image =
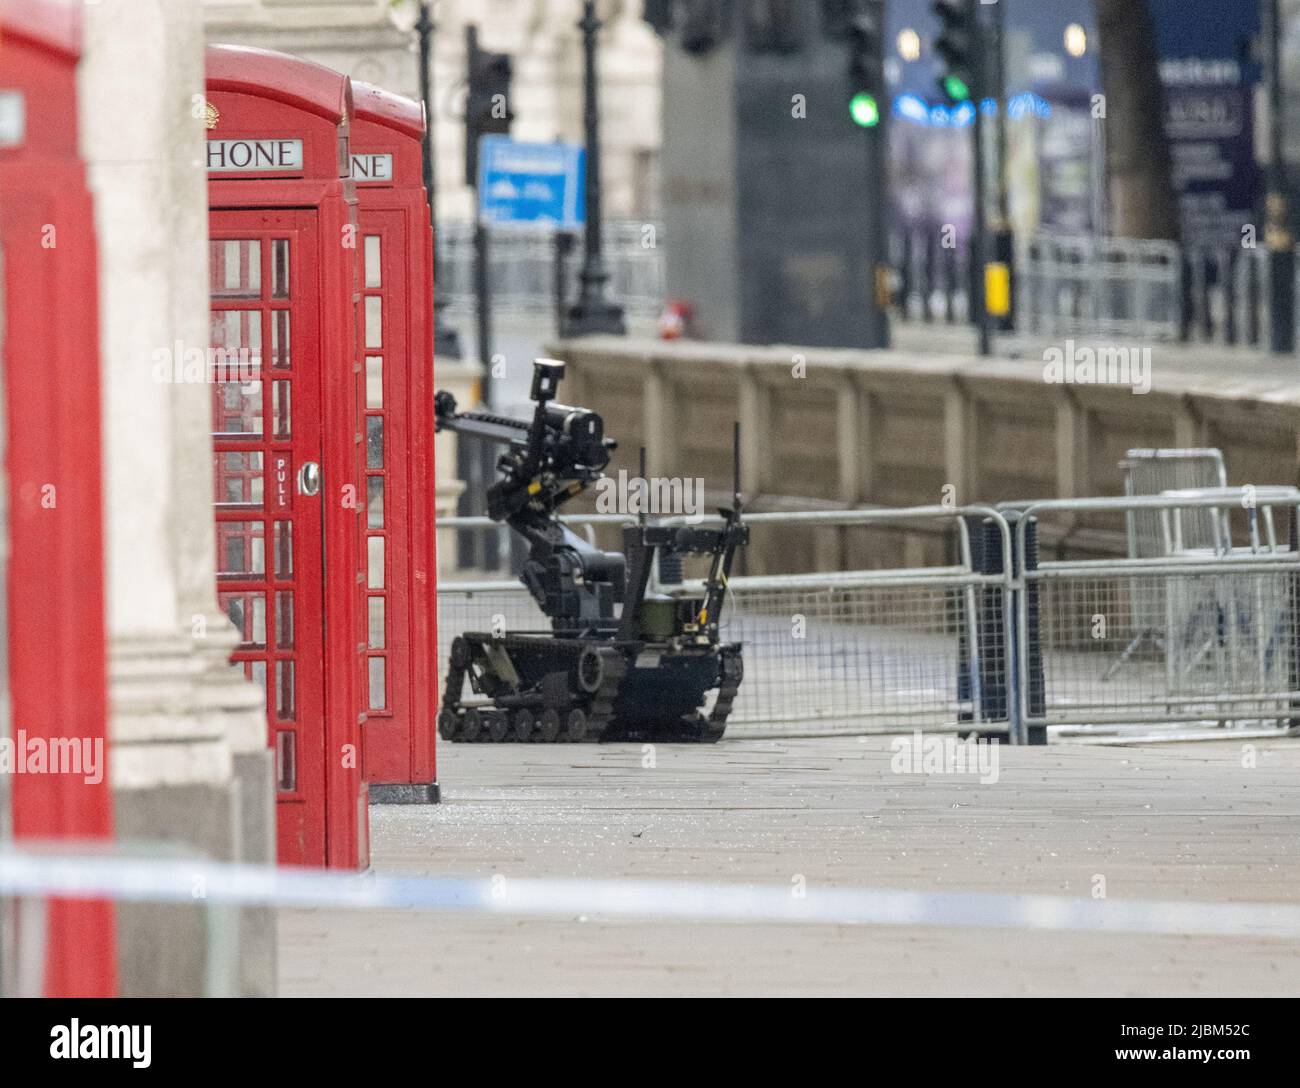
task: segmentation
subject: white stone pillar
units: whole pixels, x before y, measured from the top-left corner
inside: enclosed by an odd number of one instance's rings
[[[95,202],[99,251],[104,433],[111,763],[118,836],[186,843],[210,857],[273,861],[273,800],[262,693],[226,662],[236,633],[216,607],[209,385],[158,380],[177,351],[208,348],[207,207],[202,125],[203,49],[201,10],[189,0],[104,0],[84,5],[85,56],[79,74],[81,140]],[[189,993],[202,975],[202,917],[196,910],[183,917],[157,909],[123,914],[123,992]],[[265,992],[273,975],[271,962],[246,964],[246,990]],[[154,944],[134,960],[133,939]],[[269,946],[260,938],[259,957],[267,959]]]

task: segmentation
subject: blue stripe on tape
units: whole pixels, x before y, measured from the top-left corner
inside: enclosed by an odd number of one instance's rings
[[[637,916],[653,918],[786,923],[985,927],[1160,934],[1300,938],[1300,906],[1290,904],[1169,902],[984,893],[925,892],[809,886],[797,897],[790,886],[682,883],[660,881],[492,877],[488,879],[361,874],[170,859],[46,854],[0,851],[0,896],[84,898],[352,909],[397,908],[558,916]]]

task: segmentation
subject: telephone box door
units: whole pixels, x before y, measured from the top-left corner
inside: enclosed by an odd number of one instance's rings
[[[221,605],[239,632],[240,643],[232,659],[265,691],[270,742],[275,752],[278,854],[281,864],[325,865],[326,857],[323,601],[323,504],[320,359],[315,212],[306,210],[244,211],[214,210],[210,232],[213,424],[218,589]]]

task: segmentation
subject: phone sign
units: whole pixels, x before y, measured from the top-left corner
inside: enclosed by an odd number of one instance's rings
[[[353,179],[358,182],[391,182],[393,178],[393,154],[353,154],[351,158]]]

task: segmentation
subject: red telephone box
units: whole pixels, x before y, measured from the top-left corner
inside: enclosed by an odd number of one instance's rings
[[[80,25],[74,10],[42,0],[0,1],[0,258],[3,262],[4,435],[9,537],[7,581],[8,659],[14,768],[10,776],[14,839],[110,839],[112,831],[107,749],[106,646],[104,600],[97,270],[93,206],[78,153],[76,74]],[[112,996],[116,990],[114,915],[108,903],[52,901],[45,936],[45,993],[54,996]],[[99,781],[85,757],[99,748]],[[83,758],[82,774],[70,769],[73,755]]]
[[[278,856],[282,863],[349,868],[368,865],[366,795],[361,769],[364,570],[361,537],[365,508],[362,469],[364,450],[356,331],[358,235],[350,170],[351,86],[346,76],[310,62],[260,49],[213,46],[207,56],[214,461],[219,596],[242,638],[234,657],[266,692],[270,742],[276,754]]]
[[[373,802],[437,802],[435,757],[436,568],[434,522],[432,231],[422,168],[423,109],[418,103],[356,81],[351,173],[357,186],[361,234],[363,315],[362,352],[365,375],[367,548],[371,557],[367,595],[367,719],[363,731],[364,772]]]

